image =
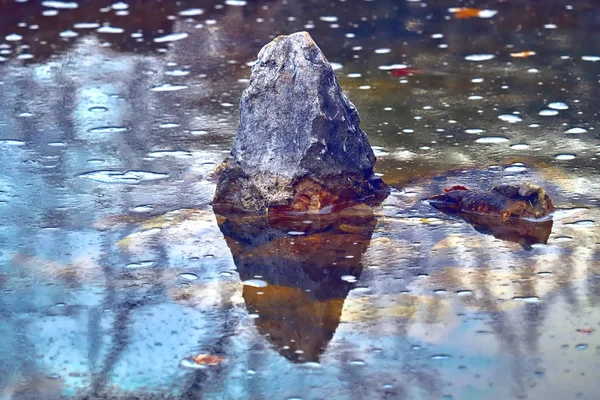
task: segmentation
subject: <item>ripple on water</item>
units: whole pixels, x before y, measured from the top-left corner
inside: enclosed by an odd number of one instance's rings
[[[85,173],[79,175],[79,177],[90,180],[104,183],[133,184],[137,184],[146,181],[151,181],[168,178],[170,176],[165,173],[160,173],[148,171],[135,170],[123,172],[108,170],[100,170],[98,171],[93,171]]]
[[[93,133],[116,133],[125,132],[129,130],[129,128],[120,126],[105,126],[101,127],[98,127],[89,129],[88,132]]]
[[[89,108],[88,111],[96,113],[100,113],[108,111],[108,108],[103,106],[94,106]]]
[[[193,281],[198,279],[199,278],[198,275],[191,273],[183,273],[179,275],[178,278],[184,281]]]

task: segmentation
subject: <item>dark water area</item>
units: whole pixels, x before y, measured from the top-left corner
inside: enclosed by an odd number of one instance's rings
[[[0,399],[125,398],[172,399],[597,399],[600,395],[600,312],[599,152],[597,91],[600,77],[600,3],[593,1],[344,1],[36,1],[0,0]],[[332,214],[271,218],[226,218],[212,212],[215,169],[228,154],[238,125],[238,102],[259,49],[277,35],[307,29],[333,65],[344,92],[356,106],[378,159],[375,171],[395,189],[383,203],[374,207],[357,205]],[[480,218],[460,218],[440,212],[422,200],[457,184],[480,190],[528,181],[544,187],[557,209],[551,221],[499,226]]]

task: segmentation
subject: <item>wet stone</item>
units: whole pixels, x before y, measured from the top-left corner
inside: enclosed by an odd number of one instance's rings
[[[219,179],[213,205],[217,211],[234,210],[263,213],[275,209],[305,212],[316,212],[343,202],[381,197],[387,193],[385,184],[372,173],[376,159],[365,133],[360,129],[358,112],[341,90],[330,64],[307,32],[300,32],[285,36],[279,36],[261,50],[253,67],[250,84],[243,94],[240,103],[240,123],[231,154],[219,169]]]

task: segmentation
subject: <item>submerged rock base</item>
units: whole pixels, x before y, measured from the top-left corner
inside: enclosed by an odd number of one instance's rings
[[[250,84],[243,94],[240,103],[240,123],[231,154],[221,167],[213,205],[217,212],[238,211],[266,213],[274,210],[317,213],[348,201],[379,201],[388,194],[387,185],[372,173],[376,159],[366,135],[360,128],[357,110],[341,91],[331,66],[307,32],[301,32],[276,38],[262,49],[253,68]]]

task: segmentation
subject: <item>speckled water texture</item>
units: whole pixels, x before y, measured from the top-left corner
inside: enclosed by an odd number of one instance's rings
[[[519,1],[468,4],[482,11],[453,10],[466,5],[448,1],[226,1],[30,2],[0,2],[0,399],[196,399],[595,399],[599,398],[600,313],[599,149],[597,92],[600,67],[600,12],[595,2]],[[379,207],[353,207],[340,216],[320,215],[286,219],[224,219],[213,214],[214,170],[229,154],[238,125],[238,104],[259,49],[278,35],[307,30],[332,64],[344,93],[355,104],[378,161],[374,171],[396,189]],[[478,190],[526,181],[544,187],[557,208],[547,244],[523,245],[478,231],[466,221],[442,214],[421,200],[457,184]],[[194,358],[217,365],[197,365]]]

